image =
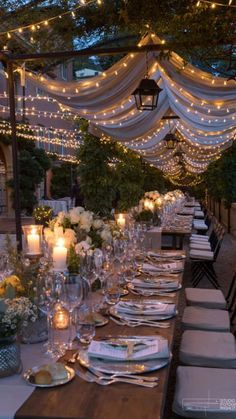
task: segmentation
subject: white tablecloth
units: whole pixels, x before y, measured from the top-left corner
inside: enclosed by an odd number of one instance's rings
[[[35,388],[27,384],[23,379],[21,374],[3,378],[0,379],[0,419],[13,419],[16,412],[20,407],[28,398],[32,393]],[[21,357],[23,365],[23,371],[26,371],[27,369],[37,365],[41,365],[49,362],[49,358],[43,354],[43,344],[33,344],[31,345],[21,345]]]
[[[67,212],[69,208],[68,209],[68,204],[66,200],[40,200],[39,203],[41,205],[46,205],[52,208],[54,213],[54,215],[56,215],[60,212],[62,211]]]

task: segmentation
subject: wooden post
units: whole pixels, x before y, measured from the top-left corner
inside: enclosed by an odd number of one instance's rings
[[[227,222],[228,226],[228,233],[232,232],[231,231],[231,204],[229,208],[228,206],[228,218]]]
[[[15,97],[14,82],[13,63],[9,61],[7,62],[8,84],[9,103],[10,109],[10,121],[11,125],[12,145],[12,151],[13,173],[14,188],[15,202],[15,218],[16,232],[17,248],[20,252],[22,249],[22,236],[21,219],[20,196],[20,189],[18,159],[18,151],[16,131],[16,126],[15,103]]]

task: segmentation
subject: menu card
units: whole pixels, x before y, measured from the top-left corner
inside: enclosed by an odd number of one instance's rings
[[[164,339],[144,339],[140,336],[140,340],[137,336],[136,340],[125,338],[127,339],[122,340],[122,338],[116,339],[115,338],[108,341],[99,341],[93,340],[90,344],[88,350],[88,354],[90,357],[103,358],[108,360],[125,361],[129,361],[146,360],[156,358],[168,358],[169,354],[168,341]]]

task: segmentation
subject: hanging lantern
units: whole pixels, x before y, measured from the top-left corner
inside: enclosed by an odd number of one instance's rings
[[[170,150],[173,149],[175,149],[176,145],[179,141],[175,136],[173,133],[170,133],[166,134],[166,135],[163,140],[165,143],[166,148]]]
[[[140,81],[139,85],[132,94],[133,96],[134,94],[136,106],[138,110],[147,110],[151,111],[157,108],[158,101],[159,95],[162,90],[158,85],[154,79],[149,79],[148,70],[148,52],[146,52],[146,74],[145,78]]]
[[[157,108],[158,100],[159,95],[162,90],[153,79],[150,79],[146,78],[141,80],[139,85],[132,94],[134,95],[135,99],[136,106],[138,110],[149,110],[151,111]]]

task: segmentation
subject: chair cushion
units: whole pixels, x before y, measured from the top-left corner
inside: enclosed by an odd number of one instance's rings
[[[195,330],[188,330],[183,333],[181,341],[179,356],[182,363],[189,365],[202,366],[220,368],[236,368],[236,342],[233,334],[226,332],[201,331]]]
[[[228,332],[230,331],[230,324],[229,315],[226,310],[214,309],[209,309],[201,307],[189,306],[185,308],[182,319],[182,325],[184,329],[190,329],[219,331]]]
[[[214,253],[210,251],[196,250],[190,250],[190,258],[194,259],[209,260],[213,260],[214,258]]]
[[[235,388],[236,378],[236,370],[226,369],[181,366],[177,368],[177,377],[173,407],[173,411],[181,416],[191,418],[204,418],[219,419],[230,418],[235,419],[236,415]]]
[[[205,235],[202,235],[193,233],[192,235],[191,233],[191,238],[205,239],[209,239],[209,236]]]
[[[197,238],[199,237],[190,237],[190,242],[202,242],[200,243],[204,242],[202,243],[207,242],[208,244],[209,240],[208,236],[204,236],[204,238],[202,237]]]
[[[225,309],[227,308],[227,304],[223,294],[222,291],[213,289],[190,288],[189,288],[185,288],[185,295],[188,306],[189,305],[199,306],[208,308],[217,309]]]
[[[207,243],[199,243],[193,242],[195,243],[190,243],[190,250],[206,250],[211,251],[211,247],[210,243],[206,242]]]

